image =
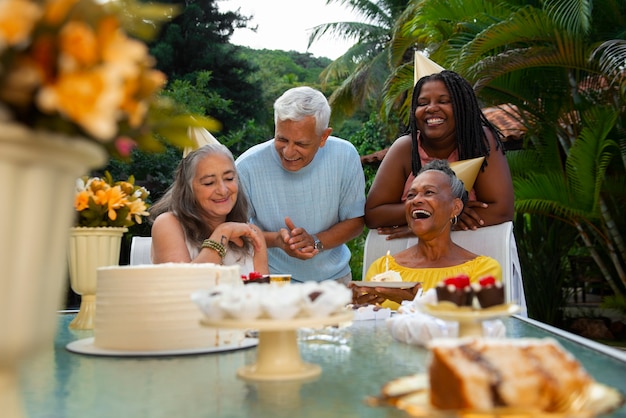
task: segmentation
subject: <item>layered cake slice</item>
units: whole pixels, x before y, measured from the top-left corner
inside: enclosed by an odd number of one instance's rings
[[[568,410],[574,400],[586,391],[593,381],[577,360],[552,339],[527,339],[511,340],[468,339],[464,340],[435,340],[430,344],[431,358],[429,366],[430,394],[430,403],[438,409],[451,410],[469,409],[486,411],[499,407],[504,407],[551,412]]]

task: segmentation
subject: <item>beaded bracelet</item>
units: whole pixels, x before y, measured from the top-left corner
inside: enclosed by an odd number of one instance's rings
[[[219,256],[220,256],[222,260],[225,258],[226,252],[226,248],[220,243],[216,241],[209,239],[205,239],[202,244],[202,248],[209,248],[217,252]]]

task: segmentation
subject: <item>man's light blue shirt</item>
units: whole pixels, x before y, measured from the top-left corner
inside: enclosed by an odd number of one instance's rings
[[[250,148],[235,160],[242,188],[251,203],[250,221],[265,231],[277,231],[285,227],[285,217],[290,217],[296,226],[304,228],[309,234],[316,234],[327,229],[341,221],[364,216],[365,194],[365,179],[358,152],[349,141],[330,136],[309,164],[294,173],[284,169],[274,145],[273,139]],[[290,273],[295,281],[319,281],[343,277],[349,273],[350,250],[344,244],[321,252],[310,260],[302,260],[291,257],[279,248],[268,248],[268,260],[271,273]]]

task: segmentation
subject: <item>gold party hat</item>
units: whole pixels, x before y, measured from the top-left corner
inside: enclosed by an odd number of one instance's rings
[[[463,181],[465,188],[468,192],[472,190],[474,183],[485,157],[479,157],[471,159],[458,161],[450,163],[450,166],[453,170],[459,179]]]

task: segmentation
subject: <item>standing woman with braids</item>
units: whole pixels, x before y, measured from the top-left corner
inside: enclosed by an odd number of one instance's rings
[[[514,213],[514,197],[511,176],[498,130],[487,119],[481,110],[474,91],[470,84],[455,72],[445,70],[439,73],[423,77],[416,83],[413,91],[410,121],[410,132],[396,140],[389,149],[378,170],[367,198],[365,209],[365,221],[368,228],[378,230],[379,234],[389,235],[388,239],[411,236],[412,232],[407,227],[404,210],[407,190],[421,167],[434,159],[443,159],[451,162],[484,156],[485,159],[476,179],[468,201],[454,229],[475,229],[482,226],[493,225],[512,220]]]
[[[267,249],[263,235],[258,227],[247,223],[248,199],[239,188],[239,179],[232,154],[224,145],[218,143],[206,145],[190,153],[182,159],[177,168],[174,181],[163,197],[150,208],[150,218],[153,222],[151,233],[152,237],[151,255],[153,263],[179,262],[186,263],[212,263],[228,265],[240,264],[240,272],[246,275],[253,271],[268,275]]]

